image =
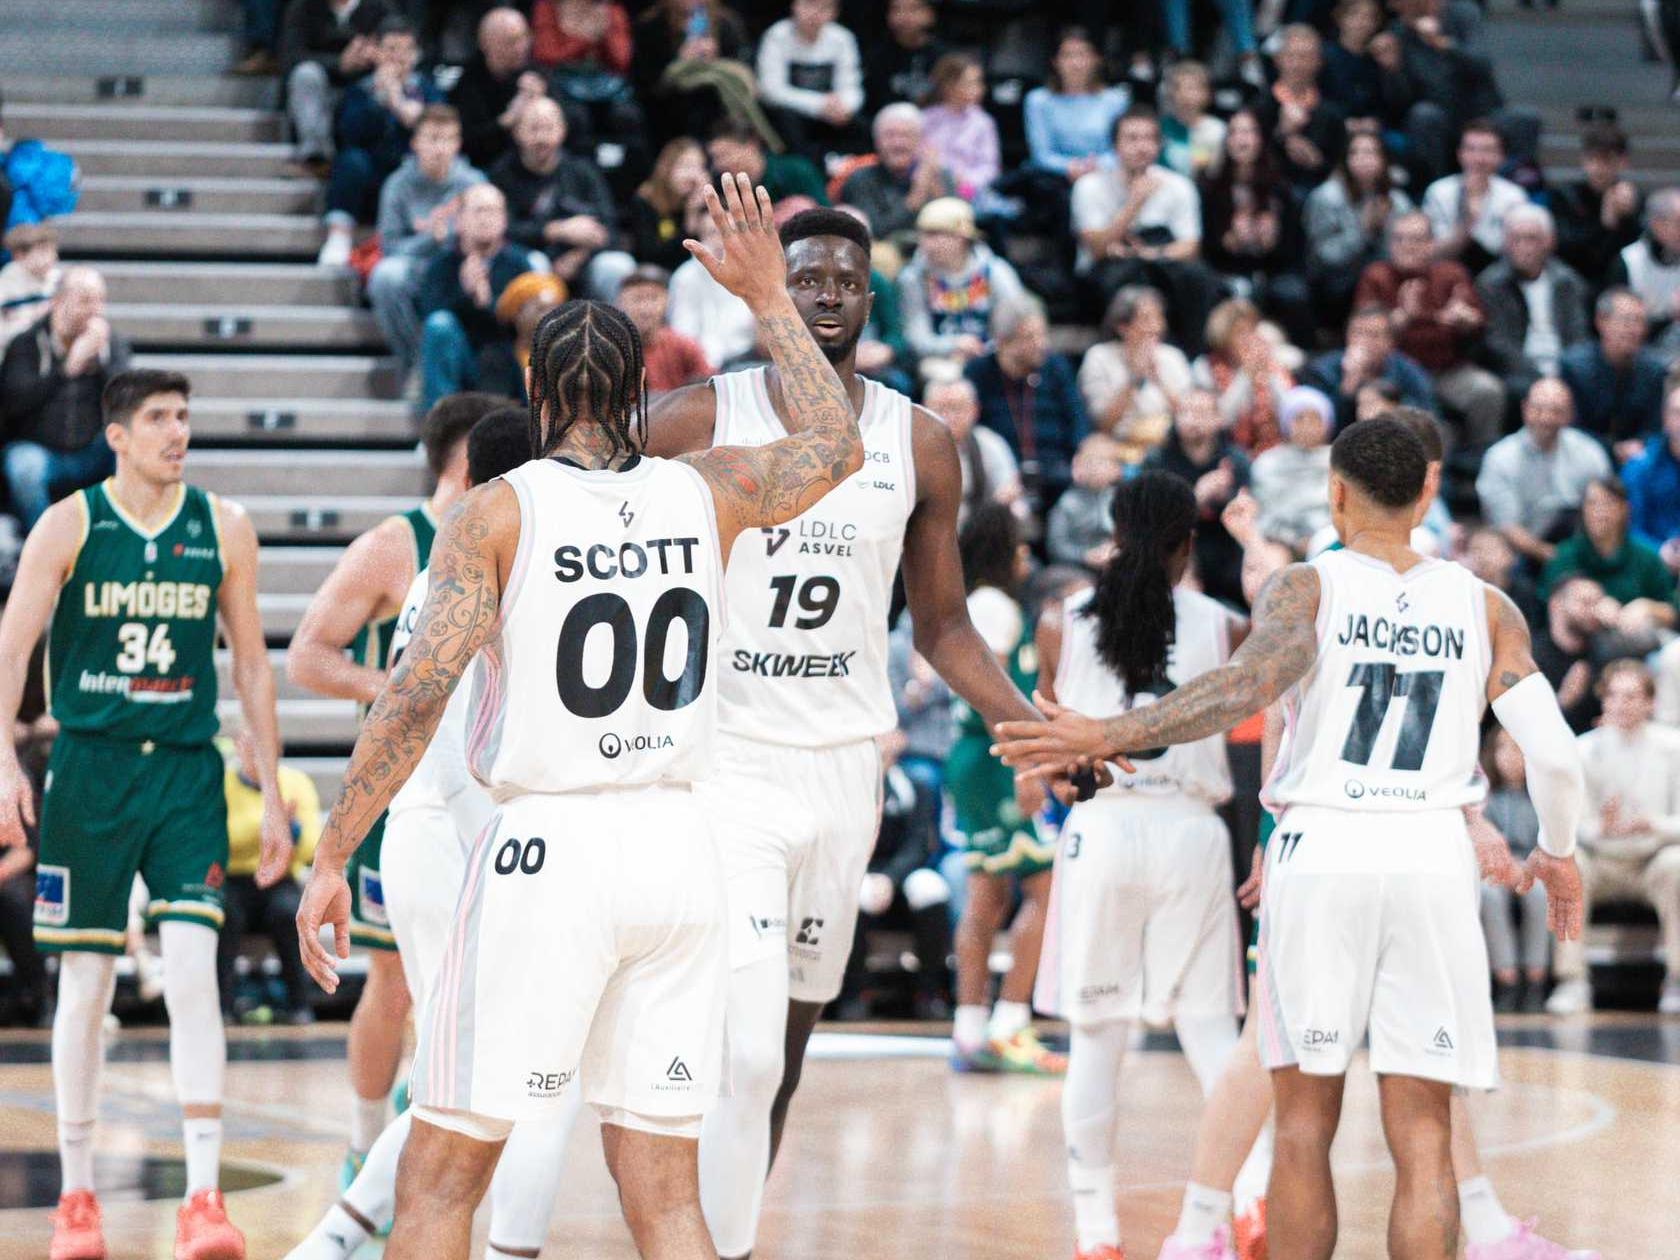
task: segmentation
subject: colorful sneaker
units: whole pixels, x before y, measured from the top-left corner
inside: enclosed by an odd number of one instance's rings
[[[1591,1250],[1570,1250],[1539,1235],[1535,1230],[1536,1221],[1516,1222],[1516,1232],[1497,1243],[1473,1244],[1466,1248],[1466,1260],[1600,1260],[1599,1252]]]
[[[92,1190],[78,1190],[60,1196],[56,1211],[52,1214],[53,1232],[49,1252],[49,1260],[104,1260],[107,1254],[102,1232],[100,1207]]]
[[[1237,1253],[1232,1250],[1229,1230],[1222,1226],[1208,1242],[1192,1244],[1171,1236],[1164,1240],[1158,1260],[1238,1260]]]
[[[959,1073],[994,1074],[1004,1070],[1001,1061],[990,1043],[970,1049],[961,1048],[953,1039],[950,1060],[952,1071]]]
[[[1076,1248],[1075,1255],[1075,1260],[1127,1260],[1123,1251],[1119,1246],[1102,1244],[1090,1250],[1082,1251]]]
[[[196,1191],[178,1210],[177,1231],[173,1255],[175,1260],[245,1260],[245,1236],[227,1219],[221,1191],[214,1189]]]
[[[1043,1045],[1034,1029],[1028,1025],[1006,1041],[991,1041],[989,1048],[1000,1062],[1000,1071],[1039,1076],[1064,1076],[1068,1065],[1066,1056],[1052,1051]]]
[[[393,1119],[402,1115],[408,1110],[411,1104],[409,1077],[405,1075],[395,1086],[390,1096]]]
[[[341,1194],[347,1191],[364,1166],[366,1158],[366,1152],[359,1152],[352,1148],[347,1148],[339,1169],[338,1188]]]
[[[1253,1202],[1248,1209],[1237,1216],[1233,1223],[1235,1252],[1238,1260],[1267,1260],[1268,1254],[1266,1237],[1266,1199],[1262,1197]]]

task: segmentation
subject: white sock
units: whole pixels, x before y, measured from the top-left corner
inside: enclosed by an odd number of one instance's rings
[[[1191,1182],[1187,1184],[1181,1207],[1181,1212],[1173,1237],[1192,1246],[1203,1245],[1211,1241],[1218,1229],[1230,1221],[1233,1199],[1231,1194]]]
[[[1461,1219],[1467,1243],[1477,1245],[1495,1243],[1511,1236],[1515,1231],[1513,1221],[1503,1208],[1489,1178],[1485,1175],[1458,1183],[1458,1190]]]
[[[1258,1200],[1266,1195],[1273,1159],[1273,1128],[1269,1122],[1261,1131],[1238,1173],[1233,1186],[1234,1206],[1238,1213],[1246,1212]]]
[[[371,1099],[355,1096],[352,1106],[350,1144],[352,1150],[365,1155],[370,1153],[380,1134],[387,1128],[388,1098],[383,1095]]]
[[[391,1220],[394,1210],[395,1185],[398,1163],[412,1123],[412,1109],[381,1130],[365,1153],[363,1165],[341,1199],[375,1226],[382,1226]]]
[[[186,1174],[186,1195],[189,1197],[201,1190],[215,1189],[219,1182],[219,1160],[224,1126],[220,1118],[185,1118],[183,1122]]]
[[[52,1031],[51,1055],[64,1191],[93,1188],[93,1145],[103,1053],[102,1027],[114,985],[114,956],[69,950],[61,955],[58,1000]]]
[[[92,1190],[94,1185],[93,1143],[95,1121],[60,1121],[58,1125],[58,1138],[62,1175],[61,1194],[77,1190]]]
[[[1119,1225],[1114,1199],[1112,1156],[1117,1119],[1115,1104],[1119,1071],[1128,1046],[1129,1022],[1117,1021],[1091,1026],[1075,1026],[1071,1033],[1067,1076],[1064,1081],[1061,1108],[1068,1159],[1069,1180],[1074,1199],[1076,1234],[1081,1252],[1103,1245],[1119,1246]]]
[[[348,1260],[370,1236],[369,1232],[339,1204],[335,1203],[292,1255],[315,1257],[333,1257],[337,1260]]]
[[[953,1041],[957,1050],[972,1051],[979,1048],[987,1039],[987,1026],[990,1013],[985,1005],[958,1005],[954,1016]]]
[[[502,1152],[490,1188],[491,1213],[486,1257],[539,1252],[547,1238],[552,1211],[562,1172],[565,1149],[582,1104],[580,1091],[575,1083],[565,1092],[566,1107],[554,1114],[535,1121],[516,1124]]]
[[[993,1009],[987,1030],[989,1040],[1001,1042],[1007,1041],[1029,1025],[1031,1018],[1030,1004],[1019,1002],[999,1001]]]
[[[1113,1170],[1112,1165],[1095,1166],[1078,1163],[1070,1159],[1068,1167],[1074,1205],[1077,1246],[1080,1251],[1088,1251],[1103,1245],[1118,1247],[1120,1242],[1120,1230],[1115,1203]]]

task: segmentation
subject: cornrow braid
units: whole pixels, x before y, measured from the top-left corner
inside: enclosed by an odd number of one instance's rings
[[[604,428],[611,439],[614,455],[639,453],[646,441],[646,402],[643,382],[643,354],[640,336],[630,319],[615,307],[595,301],[571,300],[546,313],[535,330],[530,361],[530,427],[532,450],[538,458],[552,454],[580,415]],[[542,419],[545,407],[553,423],[545,438]]]

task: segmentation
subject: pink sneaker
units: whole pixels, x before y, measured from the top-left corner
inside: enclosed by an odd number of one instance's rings
[[[1496,1243],[1474,1244],[1467,1247],[1465,1260],[1600,1260],[1600,1254],[1593,1250],[1570,1250],[1543,1237],[1535,1231],[1536,1221],[1516,1222],[1516,1232],[1507,1238]]]
[[[1210,1241],[1199,1244],[1192,1244],[1178,1239],[1176,1235],[1165,1238],[1157,1260],[1239,1260],[1231,1244],[1231,1236],[1228,1228],[1221,1226]]]

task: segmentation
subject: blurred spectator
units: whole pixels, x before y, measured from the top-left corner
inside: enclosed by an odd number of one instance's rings
[[[613,76],[628,91],[625,81],[632,61],[633,44],[629,18],[623,7],[608,0],[535,0],[531,10],[531,60],[543,69],[573,73],[582,70]]]
[[[1384,12],[1380,0],[1342,0],[1334,6],[1335,39],[1322,44],[1323,65],[1318,83],[1326,98],[1348,119],[1374,120],[1385,130],[1404,128],[1405,114],[1412,103],[1410,89],[1401,70],[1401,51],[1397,35],[1384,31]]]
[[[1569,391],[1561,381],[1544,377],[1531,386],[1522,406],[1523,428],[1495,443],[1485,454],[1475,483],[1484,521],[1500,530],[1517,551],[1539,566],[1551,560],[1555,552],[1553,541],[1570,530],[1586,489],[1593,480],[1611,475],[1610,461],[1599,441],[1572,426],[1573,406]]]
[[[1503,223],[1508,212],[1528,200],[1521,187],[1497,174],[1505,158],[1503,137],[1490,122],[1478,119],[1465,126],[1458,145],[1459,174],[1443,176],[1426,188],[1422,207],[1432,227],[1436,252],[1441,258],[1460,261],[1470,272],[1478,272],[1499,255],[1503,245]]]
[[[548,72],[548,88],[566,107],[574,151],[594,156],[604,171],[645,171],[650,150],[646,136],[645,118],[628,79],[632,58],[630,20],[624,8],[613,0],[537,0],[533,12],[533,61]]]
[[[1543,596],[1564,579],[1579,575],[1592,579],[1604,594],[1597,612],[1603,624],[1629,639],[1653,639],[1656,631],[1672,629],[1676,621],[1674,575],[1663,563],[1655,548],[1630,536],[1627,491],[1615,477],[1605,477],[1590,482],[1582,498],[1579,529],[1558,544],[1543,573],[1541,591]]]
[[[1206,594],[1237,607],[1244,606],[1241,576],[1243,551],[1220,520],[1225,509],[1250,482],[1251,461],[1224,430],[1214,394],[1198,387],[1182,395],[1174,412],[1172,429],[1163,445],[1147,458],[1143,467],[1176,474],[1194,488],[1200,515],[1194,538],[1194,569]]]
[[[691,258],[673,271],[668,289],[668,325],[699,343],[708,361],[720,369],[753,350],[757,338],[757,324],[748,306],[713,279],[697,259]],[[721,241],[699,191],[692,195],[685,210],[685,235],[718,252]]]
[[[1259,58],[1254,28],[1254,0],[1215,0],[1223,32],[1237,56],[1239,73],[1247,84],[1254,88],[1264,87],[1264,71]],[[1162,16],[1169,53],[1179,58],[1189,57],[1193,52],[1191,19],[1192,7],[1190,0],[1164,0]]]
[[[223,1018],[236,1020],[260,1004],[239,1000],[236,964],[246,932],[258,932],[271,940],[287,998],[279,1021],[290,1024],[312,1024],[311,985],[302,966],[295,920],[301,899],[300,881],[305,877],[321,832],[321,812],[316,788],[308,775],[292,766],[278,766],[278,788],[290,821],[293,850],[290,869],[272,887],[261,887],[256,878],[261,846],[262,794],[258,784],[255,740],[243,726],[234,734],[234,755],[223,775],[227,814],[228,851],[223,888],[223,920],[218,937],[217,974]]]
[[[1394,0],[1399,53],[1393,67],[1404,76],[1412,105],[1405,119],[1414,173],[1426,179],[1446,174],[1451,137],[1475,119],[1499,108],[1502,100],[1488,59],[1475,47],[1481,18],[1476,5],[1438,0]],[[1385,43],[1373,42],[1373,54],[1386,63],[1391,56]]]
[[[1545,887],[1536,881],[1525,894],[1517,894],[1508,889],[1484,884],[1481,889],[1481,914],[1495,989],[1495,1010],[1538,1012],[1544,1008],[1550,948]],[[1526,787],[1524,758],[1516,742],[1507,730],[1495,729],[1485,741],[1481,761],[1489,786],[1484,811],[1486,819],[1504,835],[1517,862],[1526,861],[1538,844],[1539,821]],[[1513,911],[1521,917],[1520,941],[1513,929]]]
[[[453,231],[461,193],[486,177],[460,156],[461,130],[458,113],[447,105],[431,105],[424,110],[413,132],[411,156],[387,179],[380,193],[378,223],[381,258],[368,277],[367,295],[380,327],[406,378],[419,361],[420,328],[416,301],[421,277],[428,262],[444,250]]]
[[[526,401],[525,374],[529,363],[536,327],[546,313],[566,300],[568,293],[565,283],[550,272],[528,271],[508,282],[497,299],[494,310],[497,324],[512,336],[511,356],[504,341],[498,339],[479,358],[479,391]]]
[[[1594,642],[1604,629],[1599,610],[1604,596],[1597,583],[1581,575],[1560,580],[1545,603],[1545,621],[1533,628],[1532,653],[1538,669],[1557,694],[1561,708],[1571,729],[1578,735],[1596,725],[1601,711],[1595,688],[1598,657]]]
[[[1383,305],[1356,306],[1347,323],[1345,348],[1316,357],[1302,373],[1302,380],[1329,395],[1335,404],[1337,429],[1355,420],[1358,397],[1362,388],[1379,380],[1389,381],[1398,392],[1399,401],[1430,411],[1435,410],[1433,389],[1428,374],[1415,361],[1396,350],[1389,312]]]
[[[1608,280],[1613,285],[1624,285],[1638,295],[1645,304],[1652,339],[1663,341],[1663,358],[1670,363],[1680,356],[1680,344],[1670,345],[1664,336],[1680,313],[1680,187],[1669,187],[1652,194],[1647,204],[1647,224],[1643,235],[1619,252],[1609,271]]]
[[[1429,219],[1419,211],[1395,216],[1388,225],[1389,259],[1368,264],[1353,295],[1356,307],[1380,306],[1387,310],[1399,350],[1430,373],[1435,394],[1464,420],[1464,437],[1478,446],[1498,439],[1503,425],[1506,395],[1498,378],[1474,363],[1469,354],[1479,345],[1486,317],[1468,271],[1460,263],[1434,258]]]
[[[27,532],[56,498],[105,478],[114,471],[114,458],[106,443],[101,399],[106,382],[129,366],[130,346],[126,339],[112,331],[106,318],[106,284],[98,272],[89,266],[67,266],[46,315],[13,339],[0,360],[0,413],[4,419],[3,467],[11,504]]]
[[[979,60],[969,54],[949,53],[933,66],[932,81],[922,118],[924,147],[928,155],[950,174],[955,181],[959,195],[972,201],[989,191],[1001,170],[1000,142],[996,123],[983,107],[986,80]]]
[[[1476,278],[1476,291],[1487,314],[1485,348],[1492,367],[1502,376],[1508,395],[1521,397],[1538,377],[1556,375],[1564,348],[1584,341],[1590,334],[1588,319],[1588,286],[1578,274],[1554,256],[1555,230],[1552,215],[1543,207],[1527,204],[1515,208],[1506,215],[1504,256]]]
[[[532,36],[524,15],[512,7],[496,7],[485,14],[478,25],[478,50],[466,64],[448,99],[460,114],[463,130],[463,149],[469,161],[484,171],[513,148],[513,131],[528,104],[548,94],[544,77],[530,65]]]
[[[1644,451],[1621,468],[1621,476],[1629,497],[1631,531],[1634,537],[1657,549],[1671,569],[1680,569],[1680,387],[1669,392],[1663,408],[1662,431],[1648,440]]]
[[[705,151],[696,139],[681,137],[667,142],[658,154],[650,174],[631,197],[628,212],[631,253],[641,263],[658,265],[670,271],[687,261],[689,256],[683,245],[683,211],[689,197],[708,182],[709,175]]]
[[[1478,578],[1508,595],[1517,605],[1526,620],[1534,627],[1542,624],[1545,617],[1545,606],[1538,596],[1536,582],[1519,560],[1518,554],[1498,529],[1483,524],[1469,530],[1464,542],[1460,559]]]
[[[1321,37],[1311,26],[1296,23],[1281,31],[1275,55],[1277,77],[1268,94],[1258,103],[1257,112],[1264,135],[1268,137],[1281,175],[1304,195],[1329,175],[1340,159],[1345,135],[1345,118],[1338,106],[1325,98],[1317,83],[1323,62]]]
[[[1657,1009],[1664,1014],[1680,1014],[1680,820],[1680,733],[1652,724],[1654,683],[1645,665],[1633,660],[1618,660],[1606,667],[1599,685],[1605,716],[1604,724],[1579,738],[1588,792],[1577,857],[1587,908],[1610,900],[1634,899],[1647,903],[1657,912],[1667,973]],[[1592,1008],[1592,997],[1582,940],[1558,943],[1554,967],[1559,983],[1546,1007],[1554,1014],[1575,1014]]]
[[[955,180],[924,150],[921,110],[911,103],[895,103],[884,108],[873,121],[874,160],[861,166],[844,180],[839,199],[863,211],[876,242],[888,242],[906,254],[913,247],[916,216],[930,200],[956,195]]]
[[[1023,290],[1015,269],[980,240],[971,206],[958,198],[941,198],[928,202],[917,217],[918,243],[915,256],[896,278],[905,337],[917,359],[953,359],[959,365],[983,353],[990,339],[992,314],[999,304],[1022,296]]]
[[[12,257],[0,271],[0,351],[16,336],[45,315],[62,276],[58,252],[58,233],[48,222],[17,225],[4,234],[4,248]]]
[[[296,138],[299,161],[324,175],[332,150],[337,94],[373,69],[378,61],[378,30],[390,11],[382,0],[293,0],[285,9],[280,37],[280,64],[286,79],[286,103]]]
[[[418,302],[421,321],[422,413],[445,395],[473,388],[480,378],[480,355],[498,346],[505,356],[512,353],[512,331],[496,319],[495,304],[508,284],[528,269],[528,252],[507,242],[508,212],[505,196],[494,184],[476,184],[461,195],[453,248],[431,260],[421,280]]]
[[[830,152],[851,153],[862,149],[864,132],[857,118],[863,107],[863,74],[858,44],[852,32],[838,22],[839,0],[791,0],[790,16],[773,24],[764,34],[758,46],[756,63],[759,91],[774,124],[790,147],[819,163]]]
[[[1121,446],[1104,434],[1094,434],[1081,444],[1072,462],[1072,483],[1051,508],[1046,523],[1046,551],[1051,563],[1078,566],[1094,572],[1107,562],[1113,544],[1114,528],[1111,512],[1115,489],[1127,470]]]
[[[245,42],[244,57],[230,72],[235,75],[269,77],[278,73],[280,69],[276,56],[280,11],[284,0],[241,0],[242,32]]]
[[[1208,111],[1212,102],[1212,88],[1207,68],[1200,62],[1185,60],[1174,64],[1164,73],[1163,96],[1165,106],[1160,118],[1162,138],[1162,164],[1182,175],[1197,180],[1218,168],[1223,156],[1226,126],[1223,120]]]
[[[727,120],[717,126],[706,148],[713,176],[720,176],[725,172],[746,173],[755,185],[763,185],[776,205],[791,197],[808,197],[818,205],[827,205],[829,201],[822,176],[809,160],[797,154],[767,152],[763,140],[750,124]]]
[[[1647,308],[1638,296],[1625,288],[1607,288],[1595,304],[1594,321],[1599,340],[1584,341],[1567,349],[1560,360],[1560,374],[1573,397],[1578,425],[1604,442],[1619,462],[1636,456],[1660,426],[1665,373],[1662,361],[1647,345]]]
[[[1031,163],[1036,167],[1063,175],[1071,183],[1111,162],[1116,124],[1132,100],[1126,87],[1107,87],[1102,80],[1102,58],[1093,37],[1082,27],[1068,27],[1058,35],[1045,85],[1028,91],[1024,104],[1024,122]]]
[[[758,101],[753,71],[745,62],[752,51],[745,27],[737,13],[715,0],[660,0],[642,11],[635,34],[636,56],[631,69],[637,80],[637,97],[646,107],[660,142],[682,134],[708,134],[723,117],[752,124],[767,143],[781,143]]]
[[[1220,419],[1236,443],[1252,456],[1282,440],[1276,419],[1283,395],[1296,383],[1290,371],[1281,363],[1272,337],[1275,330],[1263,326],[1258,308],[1246,299],[1234,298],[1221,303],[1210,315],[1207,327],[1207,351],[1192,365],[1192,380],[1197,387],[1211,391],[1217,396]]]
[[[1167,328],[1163,296],[1156,290],[1139,284],[1117,290],[1104,317],[1104,340],[1088,349],[1078,372],[1079,388],[1093,426],[1131,448],[1132,463],[1164,440],[1177,401],[1191,386],[1191,369],[1182,351],[1164,340]]]
[[[1255,457],[1251,470],[1251,488],[1259,509],[1259,530],[1266,538],[1281,542],[1304,554],[1308,542],[1330,522],[1328,497],[1330,456],[1329,440],[1333,431],[1334,409],[1330,399],[1317,389],[1300,385],[1286,393],[1278,416],[1284,441]]]
[[[634,259],[615,247],[616,210],[611,193],[594,162],[564,153],[565,123],[559,104],[546,98],[532,102],[522,113],[514,133],[516,149],[499,160],[488,173],[491,181],[506,195],[510,239],[523,247],[548,252],[558,275],[597,300],[611,300],[622,277],[635,267]]]
[[[1603,283],[1620,251],[1641,238],[1642,196],[1628,177],[1628,137],[1612,122],[1595,122],[1584,129],[1581,139],[1580,178],[1551,188],[1548,203],[1557,220],[1559,256],[1594,286]]]
[[[929,383],[922,404],[946,425],[955,444],[961,469],[962,497],[959,512],[959,525],[977,503],[994,502],[1015,508],[1023,507],[1023,490],[1018,466],[1008,442],[994,430],[978,425],[979,401],[973,383],[964,377]]]
[[[948,50],[937,34],[937,14],[929,0],[887,0],[883,32],[868,49],[864,69],[866,111],[872,115],[896,100],[918,101],[927,96],[932,87],[932,68]]]
[[[1090,428],[1071,366],[1064,356],[1049,351],[1048,324],[1042,308],[1035,300],[1025,297],[999,306],[993,314],[994,350],[968,363],[963,372],[975,387],[980,406],[980,423],[1004,437],[1019,465],[1033,512],[1040,520],[1071,481],[1072,458]]]
[[[620,285],[616,303],[630,318],[641,338],[647,392],[656,395],[708,377],[714,372],[698,342],[667,326],[669,274],[656,265],[644,264],[636,268]]]
[[[1321,323],[1344,319],[1363,268],[1383,257],[1390,219],[1414,209],[1410,198],[1391,186],[1388,155],[1379,134],[1366,130],[1349,135],[1342,159],[1331,176],[1306,196],[1301,217],[1305,236],[1305,269]]]

